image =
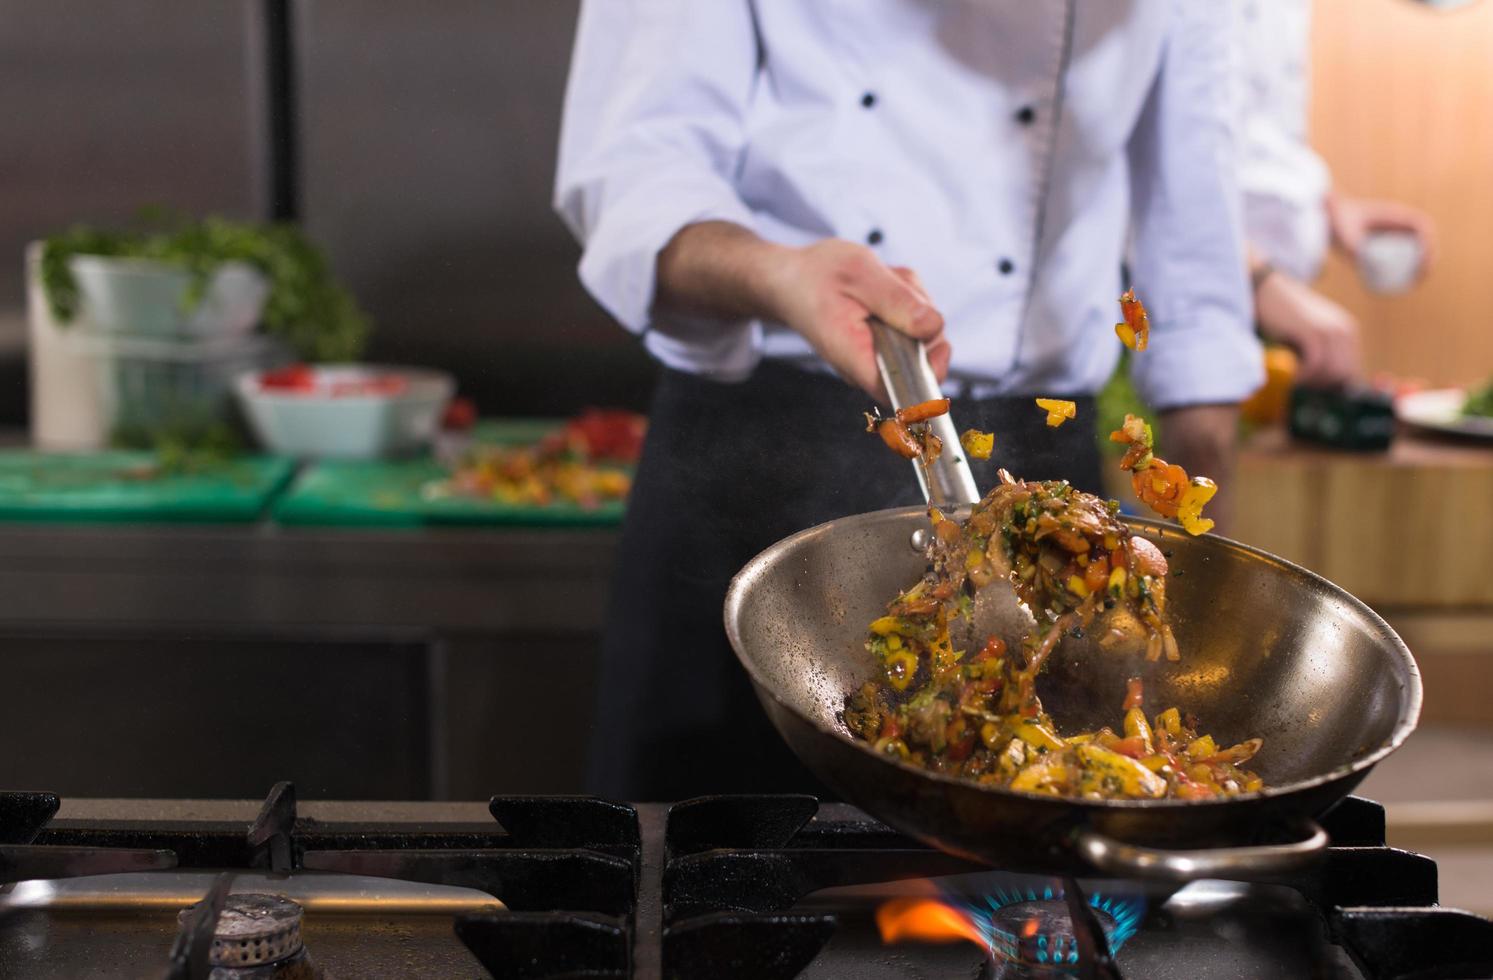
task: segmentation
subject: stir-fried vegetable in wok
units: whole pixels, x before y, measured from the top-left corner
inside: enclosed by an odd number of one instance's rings
[[[1136,352],[1144,352],[1148,347],[1150,328],[1148,314],[1132,288],[1127,291],[1119,298],[1124,322],[1116,324],[1115,330],[1117,335],[1125,346]]]
[[[1146,660],[1180,660],[1178,645],[1165,619],[1167,563],[1159,549],[1118,520],[1118,506],[1059,481],[1025,483],[1000,470],[1000,481],[961,524],[930,507],[929,569],[920,580],[896,597],[870,626],[867,647],[881,662],[882,675],[848,697],[843,716],[849,730],[881,751],[933,770],[1024,791],[1090,798],[1208,798],[1258,790],[1262,779],[1242,767],[1262,746],[1258,738],[1224,749],[1173,706],[1148,719],[1143,709],[1140,679],[1132,680],[1125,696],[1121,726],[1063,736],[1036,694],[1036,678],[1065,634],[1079,634],[1099,617],[1123,610],[1148,633]],[[1150,429],[1132,415],[1121,433],[1130,444],[1125,460],[1148,504],[1160,502],[1197,534],[1210,483],[1195,480],[1151,455]],[[968,612],[974,592],[997,582],[1009,582],[1038,625],[1014,650],[1000,637],[990,637],[978,652],[954,649],[950,619]],[[948,409],[946,401],[911,419],[867,419],[902,455],[925,462],[939,450],[921,424]],[[1141,478],[1173,478],[1177,487],[1154,485],[1149,499],[1139,486]],[[894,425],[895,439],[879,426]]]
[[[1076,417],[1076,403],[1072,401],[1047,398],[1035,398],[1036,406],[1047,413],[1046,421],[1049,427],[1058,427],[1068,420]]]
[[[1141,709],[1140,681],[1131,682],[1118,732],[1107,728],[1064,737],[1042,706],[1035,689],[1036,677],[1065,634],[1085,627],[1108,611],[1123,607],[1150,632],[1147,660],[1179,659],[1176,641],[1164,621],[1166,560],[1153,543],[1128,531],[1112,505],[1061,482],[1021,482],[1001,471],[1001,483],[980,502],[962,526],[933,509],[929,572],[890,603],[886,614],[871,623],[867,645],[882,663],[883,676],[848,697],[843,717],[850,731],[886,752],[927,768],[1020,790],[1097,798],[1202,798],[1260,789],[1260,777],[1240,767],[1260,749],[1259,739],[1222,749],[1175,707],[1148,719]],[[953,648],[949,627],[974,590],[1008,580],[1041,625],[1013,651],[997,636],[973,654]]]
[[[1127,445],[1127,449],[1120,462],[1120,467],[1132,472],[1132,486],[1139,499],[1160,515],[1177,519],[1188,533],[1198,535],[1211,530],[1215,522],[1202,516],[1202,508],[1217,492],[1216,483],[1204,477],[1190,478],[1181,466],[1168,463],[1154,455],[1152,428],[1138,416],[1127,414],[1122,428],[1111,433],[1111,441]]]
[[[878,414],[866,413],[867,431],[878,433],[889,448],[905,458],[921,460],[925,465],[937,459],[942,451],[942,441],[932,433],[927,422],[948,412],[950,403],[948,398],[935,399],[898,409],[893,417],[883,418]]]
[[[899,699],[885,686],[871,682],[847,699],[844,718],[851,731],[884,752],[936,771],[1023,791],[1100,799],[1203,799],[1259,790],[1263,780],[1242,766],[1261,749],[1260,738],[1222,749],[1211,736],[1197,732],[1197,722],[1172,706],[1149,718],[1143,709],[1141,680],[1131,679],[1124,699],[1119,731],[1107,727],[1064,737],[1033,695],[1020,693],[1030,668],[1020,667],[1000,639],[993,636],[975,656],[952,660],[911,698]]]

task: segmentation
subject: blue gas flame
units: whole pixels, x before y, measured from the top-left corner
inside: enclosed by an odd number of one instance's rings
[[[1037,932],[1025,937],[1011,930],[1011,916],[1001,914],[1003,910],[1026,903],[1064,901],[1064,889],[1061,881],[1012,877],[979,898],[966,894],[945,896],[964,911],[983,937],[993,957],[1000,961],[1029,963],[1065,971],[1079,964],[1079,950],[1072,932]],[[1094,909],[1108,939],[1111,955],[1115,954],[1138,929],[1145,910],[1143,897],[1095,890],[1087,893],[1087,903]]]

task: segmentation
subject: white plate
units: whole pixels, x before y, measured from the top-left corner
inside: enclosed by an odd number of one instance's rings
[[[1395,401],[1395,414],[1401,422],[1429,430],[1468,437],[1493,440],[1493,418],[1465,415],[1462,410],[1467,394],[1464,389],[1436,389],[1404,395]]]

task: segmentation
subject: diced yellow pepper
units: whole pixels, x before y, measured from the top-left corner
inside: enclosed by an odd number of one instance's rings
[[[1155,727],[1166,731],[1170,736],[1177,737],[1181,735],[1181,726],[1180,711],[1175,707],[1167,709],[1156,716]]]
[[[1044,726],[1034,722],[1024,722],[1016,728],[1015,734],[1024,741],[1036,748],[1043,748],[1053,751],[1059,750],[1065,747],[1065,742],[1058,736]]]
[[[1052,793],[1057,794],[1068,778],[1067,767],[1055,759],[1048,758],[1027,766],[1012,781],[1011,788],[1019,791]]]
[[[1205,504],[1213,498],[1218,488],[1214,482],[1204,477],[1194,477],[1183,492],[1178,505],[1178,520],[1186,531],[1193,535],[1200,535],[1212,529],[1216,525],[1213,520],[1202,517],[1202,511]]]
[[[1069,591],[1082,598],[1086,597],[1091,593],[1082,576],[1078,575],[1071,575],[1066,584]]]
[[[1165,795],[1167,787],[1166,780],[1136,760],[1095,744],[1080,745],[1076,750],[1085,766],[1081,786],[1082,791],[1111,795],[1116,788],[1121,795],[1132,798],[1159,798]]]
[[[981,460],[989,459],[993,451],[994,435],[990,433],[969,429],[960,435],[960,444],[968,456],[974,459]]]
[[[1204,735],[1189,743],[1185,750],[1185,754],[1192,759],[1201,759],[1215,755],[1218,751],[1217,745],[1211,735]]]
[[[1160,755],[1150,755],[1139,760],[1145,767],[1153,772],[1159,773],[1170,764],[1166,756]]]
[[[1123,723],[1124,731],[1128,737],[1140,737],[1145,748],[1145,753],[1150,754],[1153,750],[1153,732],[1142,710],[1136,706],[1126,712]]]
[[[903,643],[901,637],[897,634],[893,633],[886,636],[886,645],[888,649],[895,652],[903,649]]]
[[[1122,565],[1112,569],[1108,581],[1107,587],[1109,592],[1113,595],[1118,598],[1124,590],[1128,576],[1126,569]]]
[[[903,691],[907,690],[917,672],[918,662],[917,656],[910,651],[903,650],[891,654],[885,659],[884,670],[888,683],[898,691]]]
[[[1052,427],[1060,426],[1065,421],[1076,417],[1076,403],[1072,401],[1046,398],[1036,398],[1035,401],[1038,407],[1047,412],[1047,426]]]
[[[870,625],[870,630],[875,634],[884,636],[898,631],[902,622],[899,617],[887,615],[879,618],[873,621]]]

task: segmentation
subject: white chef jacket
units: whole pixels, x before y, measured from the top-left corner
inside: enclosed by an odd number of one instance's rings
[[[657,255],[682,226],[711,219],[738,223],[773,241],[796,246],[831,236],[870,243],[888,264],[915,267],[944,317],[952,348],[951,387],[981,394],[1087,393],[1102,387],[1116,365],[1122,251],[1131,236],[1131,276],[1152,317],[1151,348],[1134,359],[1136,383],[1153,407],[1239,401],[1262,383],[1261,355],[1253,334],[1239,222],[1231,117],[1228,8],[1204,0],[583,0],[567,96],[556,187],[556,207],[584,245],[579,276],[598,301],[668,366],[731,380],[747,376],[762,356],[812,359],[804,339],[777,323],[714,321],[660,314],[652,309]]]
[[[1325,199],[1331,185],[1328,167],[1308,143],[1309,73],[1311,0],[1232,0],[1237,24],[1234,29],[1240,162],[1239,170],[1246,238],[1268,261],[1295,277],[1310,282],[1319,274],[1330,241]]]

